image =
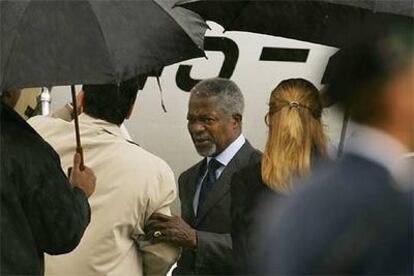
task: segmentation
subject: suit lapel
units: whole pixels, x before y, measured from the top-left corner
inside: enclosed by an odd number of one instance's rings
[[[223,172],[209,192],[205,201],[203,205],[198,212],[196,219],[196,226],[200,223],[208,212],[230,189],[231,180],[234,173],[243,167],[247,165],[250,157],[251,152],[254,150],[247,140],[245,143],[232,159],[226,167]]]
[[[193,207],[193,203],[197,185],[200,175],[200,170],[203,165],[204,161],[205,162],[205,159],[196,164],[192,170],[190,170],[186,180],[186,186],[187,188],[186,192],[187,196],[184,198],[186,198],[190,199],[186,201],[186,209],[189,210],[188,213],[190,223],[193,225],[195,224],[196,220]],[[184,202],[181,203],[184,204]]]

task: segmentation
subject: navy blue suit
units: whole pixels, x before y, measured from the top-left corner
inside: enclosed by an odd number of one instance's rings
[[[374,162],[357,155],[346,155],[339,163],[322,173],[318,173],[307,183],[305,188],[294,195],[286,203],[284,211],[277,221],[269,220],[263,224],[267,227],[267,233],[262,243],[261,258],[256,262],[256,272],[275,275],[324,274],[336,275],[341,274],[354,274],[377,275],[383,274],[412,275],[413,271],[413,216],[412,193],[403,193],[397,189],[390,174],[385,168]]]

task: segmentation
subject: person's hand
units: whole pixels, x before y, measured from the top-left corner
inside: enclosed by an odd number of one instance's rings
[[[84,92],[85,91],[81,90],[77,93],[76,98],[78,114],[81,114],[83,112],[84,100]]]
[[[145,227],[146,237],[151,240],[155,243],[162,242],[166,242],[171,243],[177,246],[187,247],[191,248],[195,248],[197,244],[196,231],[187,224],[184,220],[177,216],[168,216],[158,213],[154,213],[149,219]]]
[[[96,178],[94,172],[89,168],[85,166],[84,170],[80,170],[81,157],[79,153],[76,153],[74,157],[74,161],[73,166],[71,170],[69,179],[72,185],[79,188],[85,193],[87,197],[90,197],[91,195],[95,190],[96,182]]]
[[[79,115],[83,112],[84,100],[84,92],[85,91],[81,90],[77,93],[76,97],[77,109],[78,116]],[[70,102],[66,104],[65,107],[69,112],[72,116],[73,118],[73,103]]]

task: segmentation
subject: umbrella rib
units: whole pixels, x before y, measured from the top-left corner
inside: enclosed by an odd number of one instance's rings
[[[94,10],[93,6],[90,1],[87,1],[92,11],[93,16],[95,19],[97,23],[98,27],[103,39],[107,53],[108,58],[114,71],[116,75],[116,81],[119,82],[120,80],[119,75],[117,71],[113,61],[109,52],[108,44],[104,33],[99,20]]]
[[[162,11],[168,15],[175,23],[179,25],[186,35],[196,46],[196,47],[202,51],[205,56],[204,50],[204,44],[203,46],[203,47],[200,47],[197,43],[192,37],[189,33],[188,35],[186,28],[180,24],[181,23],[177,21],[163,6],[159,4],[157,0],[153,0],[154,3],[160,7]],[[204,19],[201,18],[204,23],[206,26],[206,31],[208,27],[209,26],[205,23]],[[203,45],[204,43],[204,41],[203,39]],[[176,8],[178,7],[173,7]],[[199,16],[198,13],[197,15]],[[186,10],[188,10],[187,8]]]

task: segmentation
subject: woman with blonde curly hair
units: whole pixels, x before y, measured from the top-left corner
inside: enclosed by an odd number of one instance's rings
[[[232,231],[233,249],[235,264],[235,273],[248,273],[248,264],[254,253],[257,232],[255,227],[260,215],[259,207],[271,197],[272,201],[279,200],[289,194],[295,187],[299,179],[309,175],[318,159],[327,159],[326,138],[321,120],[322,110],[322,105],[318,90],[313,84],[304,79],[297,78],[282,81],[271,93],[269,104],[269,110],[265,118],[268,129],[268,137],[261,163],[240,171],[234,176],[231,187],[232,199],[231,211],[232,215]]]

